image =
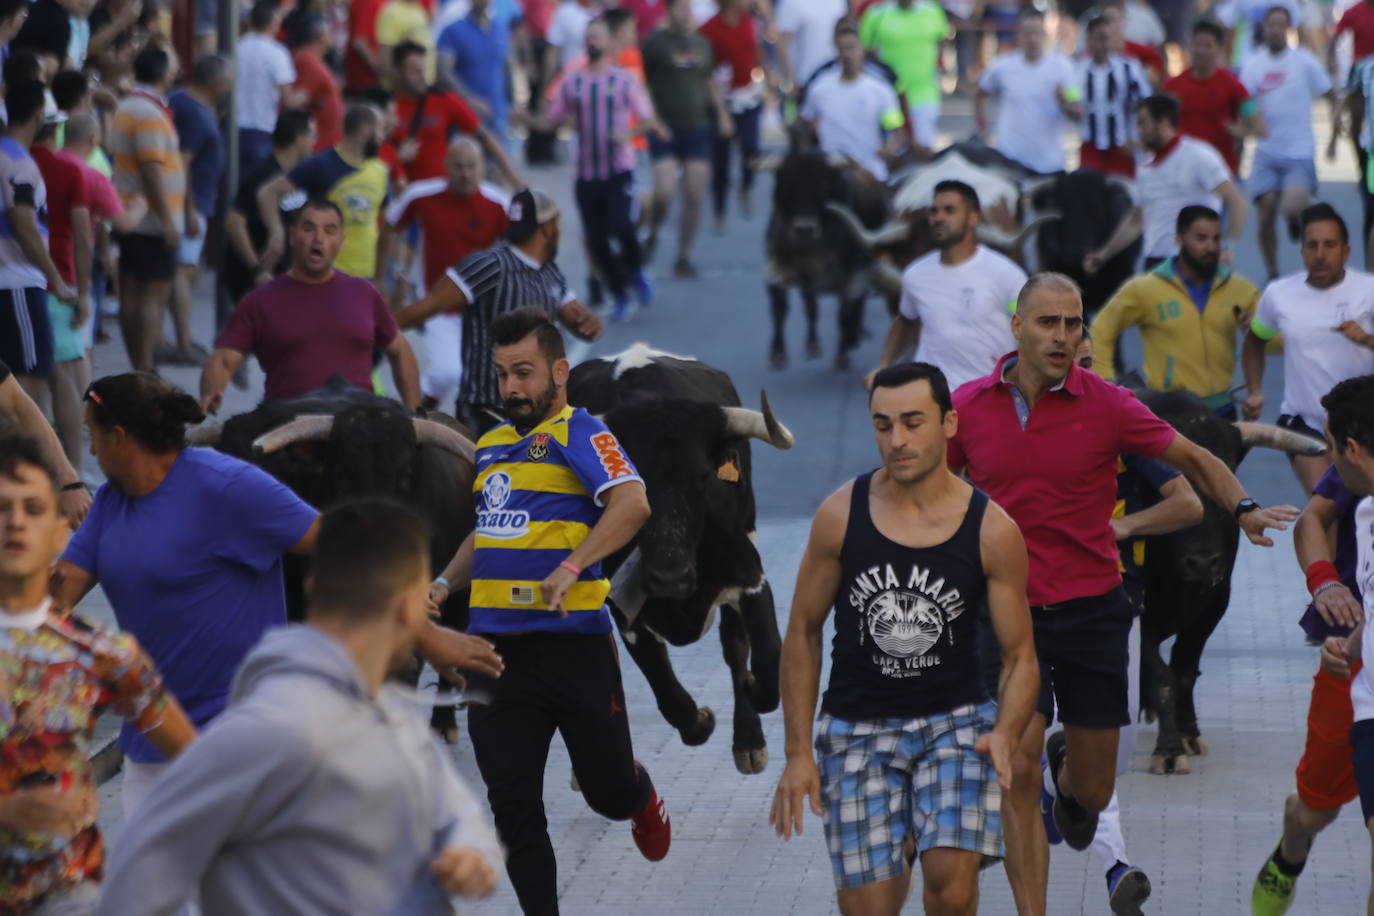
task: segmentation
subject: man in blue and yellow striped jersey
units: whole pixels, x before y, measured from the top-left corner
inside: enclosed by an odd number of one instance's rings
[[[598,418],[567,405],[566,385],[570,370],[560,334],[542,310],[524,309],[503,314],[491,323],[490,334],[507,422],[486,433],[477,443],[474,495],[477,525],[432,588],[436,604],[471,581],[471,632],[491,640],[506,664],[499,680],[474,678],[470,690],[491,693],[490,705],[469,707],[469,726],[476,759],[487,787],[498,832],[509,851],[507,869],[525,914],[557,914],[556,866],[543,809],[544,769],[554,730],[561,732],[583,795],[592,809],[613,820],[632,819],[632,836],[644,856],[654,862],[666,856],[670,841],[670,820],[645,769],[634,760],[611,618],[605,603],[610,586],[599,563],[630,541],[650,515],[644,484],[616,438]]]

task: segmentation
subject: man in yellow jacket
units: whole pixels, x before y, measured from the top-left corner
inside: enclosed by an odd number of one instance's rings
[[[1149,388],[1165,390],[1185,389],[1201,397],[1214,411],[1235,420],[1235,406],[1230,394],[1239,340],[1253,317],[1260,293],[1250,281],[1218,265],[1222,245],[1220,216],[1210,207],[1193,205],[1181,209],[1176,224],[1179,252],[1150,271],[1130,278],[1111,298],[1093,320],[1091,331],[1100,355],[1096,370],[1107,380],[1114,380],[1117,372],[1115,345],[1125,327],[1139,326],[1144,348],[1144,376]]]

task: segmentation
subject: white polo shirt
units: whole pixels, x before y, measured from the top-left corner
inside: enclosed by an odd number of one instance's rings
[[[922,322],[915,360],[934,364],[945,374],[951,391],[968,381],[990,374],[1000,357],[1017,347],[1009,326],[1020,289],[1028,279],[1026,273],[1010,259],[979,244],[973,256],[958,265],[941,264],[939,250],[932,251],[914,261],[903,273],[899,310],[905,318]]]
[[[1360,586],[1366,622],[1374,618],[1374,497],[1367,496],[1355,507],[1355,525],[1357,548],[1355,569],[1357,584]],[[1351,691],[1355,721],[1374,720],[1374,626],[1366,625],[1362,631],[1361,654],[1365,666],[1352,682]]]
[[[1347,267],[1343,281],[1324,291],[1308,284],[1304,272],[1272,281],[1263,292],[1250,330],[1265,341],[1282,332],[1284,339],[1284,391],[1280,413],[1299,416],[1309,426],[1318,431],[1324,430],[1325,412],[1319,401],[1339,382],[1352,377],[1374,373],[1374,351],[1353,342],[1335,328],[1347,320],[1357,321],[1366,332],[1374,333],[1374,275]]]
[[[294,82],[296,74],[291,55],[283,45],[268,36],[256,33],[247,33],[240,39],[237,51],[236,99],[238,112],[237,127],[270,132],[274,130],[277,119],[281,88]]]
[[[1142,214],[1145,257],[1167,257],[1176,253],[1176,221],[1181,208],[1191,205],[1204,205],[1221,212],[1221,199],[1214,189],[1231,178],[1231,172],[1219,153],[1209,143],[1179,134],[1172,145],[1157,155],[1137,162],[1136,198]]]

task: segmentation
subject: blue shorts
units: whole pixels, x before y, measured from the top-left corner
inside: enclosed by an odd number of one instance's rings
[[[821,778],[825,830],[837,889],[856,887],[896,877],[904,872],[906,840],[913,837],[918,855],[936,846],[980,853],[987,864],[1004,856],[1000,818],[1001,792],[991,760],[972,749],[976,740],[995,726],[995,703],[961,706],[945,714],[923,718],[844,720],[823,713],[815,745]]]
[[[1246,183],[1247,190],[1253,198],[1292,187],[1305,187],[1314,195],[1318,189],[1318,182],[1313,158],[1295,158],[1279,157],[1257,150],[1253,157],[1251,174]]]
[[[53,370],[54,354],[52,327],[47,306],[47,290],[40,287],[32,288],[0,289],[0,359],[15,375],[49,376]]]
[[[681,161],[710,159],[712,155],[714,132],[708,127],[672,131],[671,139],[665,141],[653,134],[649,134],[649,149],[651,160],[656,161],[666,158],[674,158]]]

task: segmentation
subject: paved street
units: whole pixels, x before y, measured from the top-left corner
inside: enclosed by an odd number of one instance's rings
[[[1140,728],[1131,771],[1120,782],[1128,847],[1155,884],[1147,913],[1212,915],[1248,912],[1249,883],[1278,836],[1279,812],[1301,749],[1309,681],[1317,655],[1303,644],[1296,624],[1306,593],[1286,534],[1271,551],[1243,545],[1237,565],[1232,605],[1205,653],[1197,700],[1210,756],[1195,761],[1192,775],[1161,777],[1146,772],[1154,727]],[[644,679],[628,661],[625,676],[637,754],[653,774],[674,821],[674,848],[666,861],[650,866],[633,848],[627,824],[610,824],[592,813],[569,787],[567,756],[557,741],[549,762],[546,795],[550,830],[558,853],[564,914],[817,914],[833,912],[833,886],[819,822],[810,820],[804,836],[785,845],[770,834],[765,817],[782,761],[782,714],[764,718],[773,757],[765,774],[746,778],[735,771],[730,752],[730,687],[716,638],[709,634],[699,645],[672,652],[682,683],[699,701],[715,708],[720,726],[710,743],[687,749],[659,717]],[[656,264],[660,302],[628,324],[612,326],[590,354],[610,354],[641,340],[668,351],[698,356],[731,373],[745,403],[754,406],[761,387],[797,436],[797,448],[784,454],[756,444],[754,484],[759,504],[760,544],[784,625],[811,511],[841,481],[877,463],[866,419],[861,378],[876,358],[887,317],[878,302],[869,303],[866,338],[849,373],[829,368],[836,336],[834,304],[823,307],[824,359],[802,360],[803,321],[796,303],[788,337],[794,365],[777,374],[766,369],[768,312],[763,290],[761,239],[771,181],[765,175],[756,191],[754,220],[733,219],[724,237],[704,233],[696,254],[701,280],[677,282],[668,276],[674,235],[667,233]],[[1369,841],[1356,814],[1348,813],[1321,838],[1302,880],[1294,913],[1349,914],[1361,909],[1368,884]],[[1103,870],[1094,858],[1059,847],[1052,856],[1051,914],[1106,913]],[[1239,475],[1257,499],[1266,504],[1299,501],[1301,494],[1281,455],[1258,450],[1248,458]],[[1323,193],[1358,227],[1353,165],[1346,158],[1322,167]],[[1004,871],[999,866],[984,873],[982,913],[1012,913]],[[562,265],[580,289],[585,278],[575,220],[565,219]],[[563,168],[531,173],[531,180],[564,200],[570,218],[570,179]],[[492,900],[464,910],[481,916],[519,912],[507,886]],[[106,786],[102,821],[118,843],[118,778]],[[123,352],[110,344],[99,348],[98,375],[123,369]],[[1237,266],[1251,278],[1262,275],[1251,231]],[[1277,414],[1282,376],[1275,362],[1265,383],[1270,415]],[[230,391],[229,411],[249,407],[262,388],[256,369],[251,393]],[[480,785],[464,737],[454,755],[469,778]],[[171,368],[166,375],[194,392],[197,373]],[[947,125],[966,134],[967,122],[957,108]],[[200,309],[200,340],[209,342],[208,315]],[[1299,267],[1295,248],[1283,253],[1285,269]],[[100,617],[99,595],[92,597],[92,612]]]

